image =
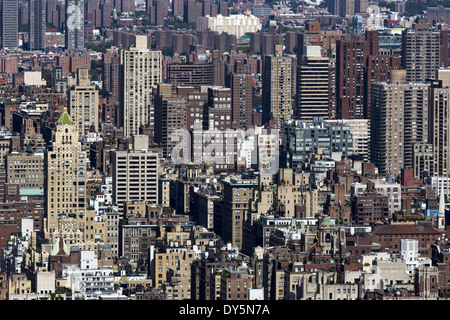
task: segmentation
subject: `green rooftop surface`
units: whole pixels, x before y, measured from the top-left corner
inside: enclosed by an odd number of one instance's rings
[[[57,121],[58,124],[70,124],[74,123],[72,119],[68,113],[67,112],[67,108],[64,108],[62,113],[60,117]]]

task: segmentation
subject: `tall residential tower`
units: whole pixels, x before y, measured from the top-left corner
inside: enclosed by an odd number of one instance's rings
[[[99,124],[99,99],[98,92],[94,86],[90,84],[89,74],[87,69],[78,69],[78,82],[74,89],[70,90],[68,99],[69,107],[69,112],[76,125],[80,138],[87,134],[93,125],[95,132],[98,132]]]
[[[292,106],[293,102],[292,95],[292,58],[282,54],[282,45],[275,45],[275,55],[265,55],[263,61],[262,90],[263,124],[273,120],[280,126],[286,121],[291,119],[292,115]]]
[[[147,40],[147,36],[136,36],[136,45],[127,50],[122,50],[120,54],[121,70],[120,114],[121,122],[124,132],[124,137],[128,137],[139,134],[139,128],[142,126],[154,127],[154,103],[152,97],[152,87],[162,82],[162,56],[161,51],[156,51],[148,49]]]

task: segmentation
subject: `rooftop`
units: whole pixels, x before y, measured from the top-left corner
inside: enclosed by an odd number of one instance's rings
[[[72,124],[74,123],[72,119],[68,113],[67,112],[67,108],[64,108],[62,113],[60,117],[57,121],[58,124]]]

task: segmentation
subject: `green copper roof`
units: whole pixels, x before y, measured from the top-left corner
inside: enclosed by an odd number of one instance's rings
[[[330,217],[326,216],[323,218],[323,224],[331,224],[331,220]]]
[[[60,252],[61,246],[60,242],[62,241],[63,246],[63,250],[66,255],[69,255],[70,253],[70,251],[67,245],[64,240],[62,240],[59,238],[55,240],[53,248],[50,254],[54,256],[55,255],[56,255]]]
[[[57,121],[58,124],[70,124],[74,123],[72,119],[68,113],[67,112],[67,108],[64,108],[62,113],[60,117]]]

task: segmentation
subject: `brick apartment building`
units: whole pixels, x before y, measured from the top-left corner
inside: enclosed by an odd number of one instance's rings
[[[391,224],[381,225],[377,227],[371,232],[374,237],[373,242],[380,244],[382,250],[389,250],[393,253],[400,253],[401,246],[400,243],[401,239],[407,239],[418,240],[419,244],[418,252],[420,256],[428,257],[432,257],[432,245],[435,244],[438,238],[442,236],[442,232],[438,231],[430,226],[411,223],[401,223],[397,224],[393,223]]]

